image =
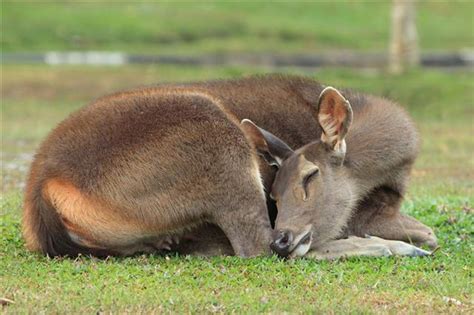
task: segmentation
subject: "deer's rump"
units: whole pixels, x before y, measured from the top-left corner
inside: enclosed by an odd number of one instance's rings
[[[212,99],[203,95],[181,94],[145,95],[129,98],[118,98],[111,101],[94,103],[71,115],[52,132],[41,146],[34,160],[28,180],[25,198],[23,228],[28,248],[51,255],[62,255],[93,254],[98,256],[117,253],[125,254],[151,246],[163,236],[212,220],[218,211],[236,208],[240,198],[246,198],[248,187],[264,200],[256,158],[236,120],[222,111]]]

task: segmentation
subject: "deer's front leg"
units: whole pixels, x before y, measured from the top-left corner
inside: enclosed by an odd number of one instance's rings
[[[222,230],[229,240],[236,255],[243,257],[249,257],[270,254],[270,245],[272,238],[272,231],[265,204],[264,203],[259,206],[251,205],[241,207],[236,210],[226,211],[224,215],[215,217],[215,222]]]
[[[321,260],[331,260],[355,256],[368,256],[377,257],[397,255],[414,257],[419,256],[426,256],[431,254],[431,253],[410,244],[404,242],[398,241],[387,240],[376,237],[369,236],[365,238],[350,236],[350,238],[331,241],[324,244],[314,249],[306,254],[305,257]]]

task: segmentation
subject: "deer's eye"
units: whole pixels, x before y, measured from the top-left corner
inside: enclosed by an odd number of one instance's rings
[[[311,181],[313,179],[319,174],[319,170],[317,167],[316,169],[307,174],[303,179],[303,186],[306,187]]]
[[[316,168],[310,172],[306,175],[304,176],[303,180],[304,196],[305,201],[308,197],[308,193],[307,188],[309,184],[319,173],[319,168]]]

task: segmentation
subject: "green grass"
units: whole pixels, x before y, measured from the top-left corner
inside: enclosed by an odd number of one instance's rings
[[[191,54],[215,52],[310,52],[347,49],[385,51],[388,47],[391,1],[349,1],[334,3],[329,1],[292,3],[256,2],[243,3],[219,1],[201,3],[195,2],[164,2],[158,3],[146,2],[136,5],[120,3],[114,1],[95,3],[77,3],[70,1],[60,1],[56,3],[4,1],[2,5],[2,48],[6,51],[85,50],[115,50],[139,53]],[[423,1],[418,3],[417,19],[421,49],[428,50],[460,49],[473,46],[474,41],[473,20],[474,4],[469,1]]]
[[[98,312],[148,312],[152,311],[185,313],[194,312],[300,312],[414,312],[429,313],[433,311],[442,313],[451,312],[472,311],[472,274],[474,257],[472,244],[470,240],[473,235],[473,223],[472,209],[466,209],[467,198],[425,197],[407,202],[405,209],[436,229],[442,248],[434,257],[420,259],[412,258],[355,258],[343,261],[329,262],[319,262],[303,259],[285,262],[274,257],[247,260],[233,257],[221,257],[211,258],[142,256],[131,258],[114,258],[103,261],[89,258],[69,259],[49,259],[25,252],[20,235],[17,211],[20,206],[20,196],[13,195],[1,201],[3,208],[13,209],[2,216],[0,275],[1,279],[0,289],[3,295],[14,300],[15,304],[8,306],[5,310],[15,313],[46,311],[51,312],[93,313]],[[447,302],[445,298],[455,298],[461,305]]]
[[[141,256],[130,258],[112,258],[104,261],[85,257],[77,259],[50,259],[26,252],[20,231],[21,189],[30,155],[47,132],[70,112],[96,97],[122,88],[165,81],[184,81],[214,78],[227,78],[266,71],[253,68],[144,67],[136,66],[116,68],[21,66],[4,66],[2,70],[2,195],[0,202],[0,295],[16,302],[1,309],[11,313],[36,313],[42,311],[50,313],[143,312],[233,312],[244,313],[267,312],[275,313],[290,312],[369,313],[373,312],[406,313],[473,313],[473,239],[474,234],[473,197],[473,161],[474,147],[472,122],[474,103],[472,74],[468,72],[415,71],[399,76],[391,76],[381,72],[357,72],[345,70],[322,70],[308,75],[337,87],[347,87],[389,97],[402,103],[414,117],[423,138],[423,147],[414,171],[412,183],[402,210],[434,228],[442,248],[429,258],[356,258],[332,262],[317,262],[305,259],[284,261],[275,257],[248,259],[229,257],[214,258]]]

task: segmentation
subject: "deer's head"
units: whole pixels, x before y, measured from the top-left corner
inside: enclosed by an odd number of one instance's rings
[[[352,119],[352,110],[349,102],[335,88],[327,87],[322,91],[314,114],[323,131],[319,140],[310,143],[294,151],[284,142],[269,132],[260,128],[249,120],[242,120],[242,127],[254,144],[257,152],[270,163],[278,166],[278,170],[272,187],[271,196],[277,203],[278,213],[275,226],[275,235],[271,248],[281,256],[303,256],[310,248],[333,238],[339,234],[350,214],[348,210],[352,205],[352,199],[351,186],[343,163],[346,151],[345,137],[349,129]]]

